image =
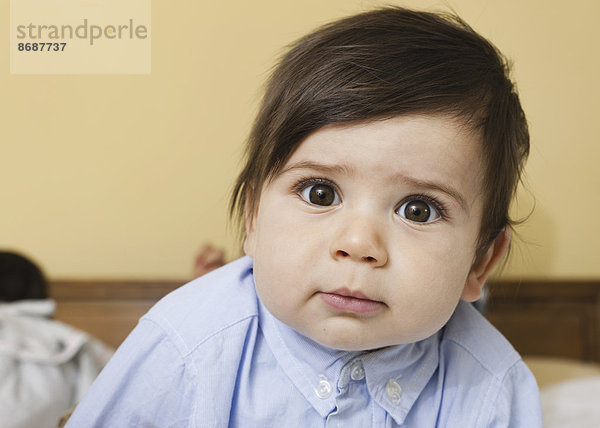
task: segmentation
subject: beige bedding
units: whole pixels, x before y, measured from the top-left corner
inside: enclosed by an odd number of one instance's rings
[[[536,377],[540,388],[544,426],[548,428],[596,428],[600,426],[600,365],[567,359],[542,357],[534,358],[530,357],[524,359]]]

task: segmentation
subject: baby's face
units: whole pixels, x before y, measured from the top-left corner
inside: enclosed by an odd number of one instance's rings
[[[479,136],[461,127],[458,122],[443,116],[403,116],[361,125],[338,125],[322,128],[302,142],[277,177],[262,188],[258,210],[247,227],[246,253],[254,258],[254,272],[257,292],[268,310],[281,321],[303,334],[326,346],[346,350],[364,350],[421,340],[436,332],[447,322],[461,298],[472,300],[478,296],[481,284],[473,279],[472,268],[482,212],[482,167]]]

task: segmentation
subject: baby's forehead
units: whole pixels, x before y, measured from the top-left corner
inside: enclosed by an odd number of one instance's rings
[[[423,161],[432,154],[432,150],[447,152],[449,162],[463,154],[476,157],[479,164],[484,157],[480,133],[462,119],[443,114],[414,114],[395,116],[391,118],[345,123],[334,123],[318,128],[296,144],[280,167],[278,173],[301,159],[324,160],[330,158],[343,166],[345,160],[349,159],[351,154],[362,149],[361,160],[366,165],[373,164],[373,168],[377,168],[377,162],[386,162],[388,156],[393,155],[399,163]],[[446,160],[442,158],[437,161]]]

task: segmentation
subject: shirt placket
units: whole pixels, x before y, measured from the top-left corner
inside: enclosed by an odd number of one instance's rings
[[[372,423],[371,399],[365,381],[365,372],[361,359],[355,359],[346,364],[341,371],[337,385],[340,394],[335,398],[336,409],[326,418],[326,427],[330,428],[335,427],[370,427]]]

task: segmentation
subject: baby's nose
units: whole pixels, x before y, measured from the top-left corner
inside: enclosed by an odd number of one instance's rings
[[[369,264],[374,267],[384,266],[388,261],[388,254],[382,234],[381,226],[374,219],[366,218],[354,218],[341,225],[335,233],[330,249],[331,256],[335,259],[339,260],[346,259],[358,262]]]

